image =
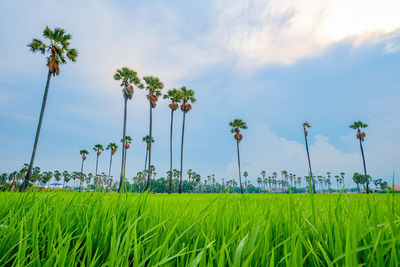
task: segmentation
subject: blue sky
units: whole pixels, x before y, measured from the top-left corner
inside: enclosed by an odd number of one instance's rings
[[[84,1],[24,1],[20,2],[4,0],[0,4],[0,119],[3,125],[0,129],[0,172],[18,169],[29,160],[46,78],[45,59],[40,55],[31,54],[26,46],[34,37],[39,38],[45,26],[62,27],[73,36],[71,43],[80,53],[77,63],[62,66],[60,76],[52,79],[36,160],[43,170],[80,170],[79,149],[90,149],[97,143],[105,144],[121,140],[123,103],[121,88],[112,78],[117,67],[129,66],[141,75],[156,75],[165,83],[165,90],[184,85],[195,90],[197,101],[187,117],[184,166],[202,174],[203,178],[212,173],[219,179],[237,178],[235,143],[227,123],[234,118],[243,118],[248,124],[241,147],[243,169],[248,171],[250,180],[255,181],[262,169],[269,173],[285,169],[300,176],[308,174],[301,121],[311,121],[310,139],[312,164],[316,174],[346,172],[348,184],[352,173],[362,171],[361,157],[355,134],[348,126],[357,119],[369,124],[365,145],[368,172],[374,177],[389,180],[394,170],[399,174],[400,145],[396,137],[400,129],[399,109],[400,91],[400,25],[396,11],[400,8],[397,1],[293,1],[176,1]],[[128,133],[135,141],[128,153],[127,175],[131,177],[144,166],[145,144],[140,140],[148,132],[148,105],[143,91],[136,90],[128,109]],[[161,101],[154,112],[154,163],[160,176],[164,176],[169,164],[169,110],[166,101]],[[178,169],[182,114],[177,112],[174,127],[174,167]],[[102,153],[99,171],[107,172],[109,153]],[[114,158],[113,175],[117,178],[120,165],[120,150]],[[91,152],[86,163],[86,170],[94,172],[95,155]]]

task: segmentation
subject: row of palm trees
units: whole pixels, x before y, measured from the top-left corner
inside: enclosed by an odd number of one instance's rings
[[[243,188],[241,180],[240,152],[239,148],[239,144],[243,137],[240,131],[242,129],[247,129],[247,123],[240,119],[235,119],[228,124],[231,128],[231,133],[234,133],[234,139],[236,140],[237,150],[237,156],[239,176],[240,191],[243,195]],[[365,159],[362,142],[364,141],[366,134],[361,130],[368,127],[368,125],[360,121],[358,121],[348,126],[356,131],[356,137],[359,141],[363,163],[364,173],[363,178],[365,181],[367,194],[369,194],[369,187],[370,177],[367,173],[366,168]],[[314,174],[313,176],[312,170],[309,150],[308,143],[308,129],[311,128],[311,124],[307,121],[302,124],[305,140],[306,152],[307,154],[309,174],[308,177],[313,177],[313,179],[307,179],[310,188],[310,192],[316,192]],[[339,175],[335,176],[338,184],[344,179],[344,172]],[[274,172],[272,177],[270,181],[276,180],[276,172]],[[262,177],[258,177],[257,181],[260,185],[263,181]],[[284,186],[288,183],[282,179],[279,183]],[[288,177],[287,171],[282,171],[282,176]],[[266,172],[262,170],[261,174],[265,179]],[[330,177],[331,173],[328,171],[328,183],[330,183]],[[318,180],[321,181],[323,180],[323,176],[317,176]],[[247,177],[249,173],[245,172],[244,173],[245,180]],[[292,182],[292,174],[289,174],[290,178]],[[362,179],[361,177],[356,179]]]
[[[145,191],[151,192],[151,175],[152,171],[151,166],[151,160],[152,144],[154,141],[152,134],[152,111],[156,106],[158,99],[162,94],[161,91],[164,87],[164,84],[160,81],[158,77],[148,76],[143,77],[144,85],[141,81],[136,72],[126,67],[117,70],[114,75],[114,79],[121,82],[121,87],[123,88],[124,106],[123,135],[123,142],[122,161],[120,181],[118,191],[121,192],[125,177],[126,155],[125,141],[126,135],[127,111],[127,100],[132,98],[134,91],[134,86],[140,89],[146,89],[148,93],[147,98],[149,102],[149,134],[144,139],[147,145],[145,164],[145,169],[147,168],[148,176]],[[174,88],[168,91],[162,98],[171,100],[171,104],[169,104],[171,111],[170,149],[170,170],[172,174],[172,146],[173,124],[173,119],[174,111],[176,111],[181,103],[180,107],[183,114],[181,145],[181,161],[180,168],[181,172],[180,181],[179,193],[182,193],[182,181],[183,159],[184,135],[186,114],[192,109],[191,103],[195,102],[194,91],[183,86],[179,89]],[[169,181],[170,179],[169,193],[172,193],[172,177],[170,174]]]
[[[53,30],[46,26],[43,35],[46,41],[34,38],[28,45],[31,52],[36,53],[38,52],[46,56],[48,71],[47,80],[38,123],[30,162],[22,185],[20,189],[22,192],[29,184],[35,157],[48,94],[51,77],[60,74],[60,65],[67,63],[67,60],[75,62],[78,56],[78,51],[70,46],[71,35],[66,33],[62,28],[56,28]],[[124,102],[123,138],[121,172],[119,186],[119,191],[121,191],[125,176],[126,162],[126,150],[129,143],[126,134],[127,110],[127,102],[133,98],[134,86],[140,89],[144,89],[148,92],[147,97],[149,101],[149,140],[153,140],[152,133],[152,111],[156,106],[158,99],[162,94],[161,91],[165,85],[160,81],[158,77],[150,76],[143,77],[144,84],[142,83],[136,72],[128,67],[124,67],[117,70],[114,75],[114,79],[121,82],[120,85],[122,87]],[[181,173],[183,168],[183,150],[184,134],[186,114],[191,110],[191,103],[195,102],[194,91],[183,86],[179,89],[171,89],[163,98],[171,100],[171,126],[170,149],[170,169],[172,172],[172,135],[173,115],[174,111],[178,109],[178,104],[181,103],[180,107],[183,113],[181,148]],[[145,190],[150,191],[151,163],[152,141],[148,141],[148,162],[147,166],[147,156],[145,165],[148,169],[149,176]],[[100,144],[95,149],[97,154],[96,165],[96,174],[98,167],[98,158],[104,149]],[[83,173],[84,160],[88,154],[88,150],[80,150],[82,156],[81,173]],[[179,192],[182,193],[182,177],[180,177],[180,187]],[[169,193],[171,193],[171,175]],[[110,162],[110,171],[111,169],[112,156]],[[115,154],[116,149],[112,149]]]

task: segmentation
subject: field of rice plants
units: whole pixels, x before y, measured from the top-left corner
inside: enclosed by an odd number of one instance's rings
[[[184,195],[152,194],[127,194],[60,192],[38,192],[22,193],[0,192],[0,265],[31,266],[173,266],[353,266],[361,265],[372,266],[398,266],[400,262],[400,196],[393,194],[373,194],[369,195],[333,194],[316,195],[274,194],[243,195],[229,194],[188,194]]]

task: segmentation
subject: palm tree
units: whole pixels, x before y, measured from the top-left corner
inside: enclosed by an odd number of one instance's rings
[[[124,148],[125,150],[124,158],[123,167],[124,165],[123,174],[125,178],[126,162],[127,152],[126,150],[130,148],[130,144],[132,143],[133,139],[129,136],[125,136],[125,139],[120,139],[121,143],[126,144],[123,146],[123,150]],[[121,189],[117,190],[120,191],[120,190]]]
[[[64,30],[60,28],[56,28],[53,30],[46,26],[42,36],[50,42],[47,44],[38,39],[33,39],[31,43],[27,45],[33,53],[39,52],[44,55],[47,54],[47,66],[49,69],[40,114],[33,149],[29,166],[23,183],[20,190],[21,191],[25,190],[28,185],[32,171],[39,137],[44,113],[45,109],[51,76],[59,75],[60,70],[59,66],[66,63],[66,58],[74,63],[79,55],[76,49],[69,48],[71,36],[70,34],[66,34]]]
[[[183,155],[184,137],[185,119],[186,115],[191,109],[192,108],[190,103],[189,102],[193,103],[197,100],[194,97],[194,91],[183,86],[183,87],[180,88],[180,95],[182,102],[181,106],[181,110],[183,113],[182,133],[181,144],[181,159],[180,170],[181,174],[180,179],[179,194],[183,193],[182,192],[182,182],[183,162]]]
[[[359,139],[360,147],[362,156],[364,172],[365,177],[367,177],[367,173],[366,169],[365,158],[362,143],[364,141],[366,134],[365,136],[365,132],[362,132],[361,129],[369,127],[368,126],[368,125],[360,121],[356,122],[355,122],[351,125],[349,127],[356,130],[356,138]],[[367,194],[369,194],[369,180],[366,181],[366,186]]]
[[[339,193],[339,184],[340,176],[339,175],[335,175],[335,178],[337,182],[337,190]]]
[[[339,181],[340,187],[343,181],[344,183],[344,178],[345,174],[346,173],[342,172],[340,174],[341,177]]]
[[[148,92],[147,99],[149,100],[149,104],[150,108],[149,112],[150,116],[149,121],[149,135],[150,141],[152,138],[152,109],[156,107],[156,102],[158,101],[158,97],[162,95],[161,91],[164,86],[162,82],[156,77],[150,76],[143,77],[144,82],[145,80],[146,86],[145,88]],[[147,184],[145,190],[149,192],[150,192],[151,180],[151,142],[149,142],[149,151],[148,172],[148,179]]]
[[[71,178],[71,177],[68,171],[65,171],[61,174],[63,175],[64,185],[65,187],[65,184],[69,182]]]
[[[171,104],[169,104],[169,106],[171,110],[171,115],[170,134],[170,163],[169,182],[169,189],[168,191],[170,195],[172,192],[172,146],[173,126],[173,118],[174,110],[175,112],[178,108],[178,103],[180,103],[181,99],[181,91],[175,88],[170,90],[162,97],[165,99],[169,99],[171,100]]]
[[[246,193],[247,191],[247,180],[246,180],[248,176],[248,172],[246,170],[243,174],[243,175],[245,179],[245,183]]]
[[[107,145],[106,150],[110,150],[110,158],[109,171],[108,178],[111,179],[111,175],[112,159],[113,155],[114,155],[118,148],[118,145],[115,143],[111,142]],[[96,173],[97,175],[97,170]]]
[[[123,139],[122,158],[121,171],[119,187],[118,191],[121,192],[121,190],[125,173],[124,174],[125,169],[126,159],[126,147],[125,149],[126,139],[125,137],[126,133],[127,107],[127,100],[132,99],[134,91],[133,85],[135,85],[139,88],[143,88],[139,78],[137,77],[137,73],[127,67],[123,67],[122,69],[117,69],[114,75],[114,79],[117,81],[121,81],[120,85],[123,89],[124,105],[124,113],[123,132],[123,136],[122,141]]]
[[[143,140],[141,141],[146,142],[146,148],[145,163],[144,170],[148,169],[146,168],[147,166],[147,162],[149,147],[150,137],[151,136],[147,135],[141,139]],[[151,139],[151,143],[154,143],[154,139],[152,137]]]
[[[304,132],[306,148],[308,161],[309,167],[309,173],[310,177],[313,177],[311,165],[309,153],[308,142],[307,138],[308,134],[307,128],[311,128],[311,127],[310,123],[306,122],[302,123],[302,124]],[[312,191],[315,193],[315,184],[313,179],[309,179],[309,183],[312,183]],[[311,187],[311,184],[309,184],[310,185]]]
[[[241,181],[240,161],[240,157],[239,144],[243,137],[244,136],[240,133],[240,129],[247,129],[247,126],[245,122],[240,119],[234,119],[233,121],[229,123],[229,126],[233,128],[231,128],[231,133],[235,133],[234,137],[236,141],[237,145],[237,153],[238,163],[239,175],[239,179],[241,194],[243,194],[243,189]]]
[[[96,160],[95,176],[96,174],[97,176],[98,164],[98,159],[102,151],[104,151],[104,149],[102,145],[101,144],[97,144],[93,147],[93,151],[95,151],[97,155]]]
[[[81,169],[80,176],[82,180],[83,174],[83,169],[84,161],[86,160],[86,156],[90,153],[86,150],[80,150],[80,154],[82,157]]]

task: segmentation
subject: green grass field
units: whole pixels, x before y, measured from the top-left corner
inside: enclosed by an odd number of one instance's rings
[[[60,192],[46,193],[13,193],[1,192],[0,197],[0,265],[31,266],[94,266],[98,265],[119,266],[296,266],[304,265],[311,266],[398,266],[400,262],[400,196],[391,194],[353,195],[314,195],[313,199],[308,195],[263,194],[253,195],[219,194],[199,194],[177,195],[158,194],[152,195]]]

